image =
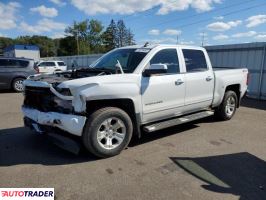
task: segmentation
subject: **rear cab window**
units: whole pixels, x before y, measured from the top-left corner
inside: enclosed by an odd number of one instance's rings
[[[206,71],[208,70],[208,66],[206,60],[206,58],[204,52],[200,50],[188,49],[182,49],[182,50],[184,57],[186,67],[186,71],[189,72],[197,72]]]

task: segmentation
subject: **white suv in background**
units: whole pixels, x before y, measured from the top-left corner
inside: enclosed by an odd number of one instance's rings
[[[37,65],[39,72],[40,73],[52,73],[56,72],[65,71],[67,70],[67,65],[62,61],[40,61]]]

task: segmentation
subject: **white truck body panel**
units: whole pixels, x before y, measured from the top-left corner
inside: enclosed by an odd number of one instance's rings
[[[213,71],[208,55],[205,49],[200,47],[191,47],[179,45],[160,45],[148,48],[140,47],[136,47],[144,49],[150,49],[149,53],[143,59],[133,73],[117,74],[96,76],[65,81],[59,84],[57,88],[69,88],[72,95],[72,104],[76,113],[80,113],[85,112],[90,101],[95,100],[128,99],[132,100],[134,106],[135,114],[140,116],[140,125],[197,111],[208,108],[218,107],[222,101],[227,86],[234,85],[239,85],[239,89],[242,97],[247,89],[246,81],[248,72],[247,69],[234,69]],[[176,49],[179,63],[180,73],[172,74],[166,74],[155,76],[146,77],[142,75],[143,71],[149,67],[149,63],[152,57],[158,52],[164,49]],[[186,66],[184,56],[182,52],[183,49],[189,49],[202,51],[205,57],[208,69],[206,71],[194,72],[186,72]],[[50,84],[29,79],[24,82],[25,86],[44,87],[50,87],[52,92],[61,99],[65,98],[57,94],[51,84]],[[49,113],[51,118],[56,113]],[[126,47],[120,49],[130,48],[137,48],[133,47]]]

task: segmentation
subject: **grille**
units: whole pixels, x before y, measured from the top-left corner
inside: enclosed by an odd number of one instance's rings
[[[26,86],[24,94],[25,92],[24,106],[32,108],[37,109],[42,112],[55,111],[56,105],[55,100],[54,102],[55,96],[52,92],[51,92],[49,88],[30,87]]]
[[[54,95],[50,90],[49,88],[38,87],[34,87],[26,86],[25,88],[24,95],[25,93],[24,106],[26,107],[36,109],[43,112],[53,112],[68,113],[72,112],[71,107],[70,105],[70,108],[59,106],[56,102],[59,98]],[[66,104],[70,104],[71,106],[71,100],[70,102],[66,101]]]

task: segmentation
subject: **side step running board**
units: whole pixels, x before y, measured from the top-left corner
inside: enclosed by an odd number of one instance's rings
[[[144,127],[144,131],[148,132],[152,132],[156,131],[170,127],[185,123],[196,120],[210,116],[214,115],[214,112],[212,111],[204,111],[200,112],[188,115],[173,119],[165,121],[160,122],[153,124],[145,126]]]

